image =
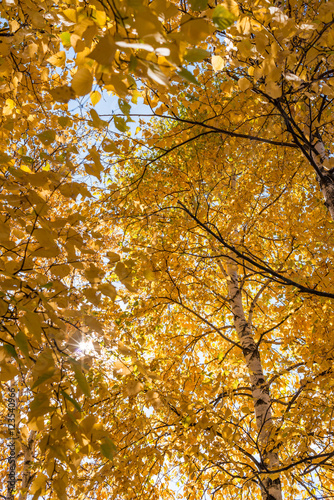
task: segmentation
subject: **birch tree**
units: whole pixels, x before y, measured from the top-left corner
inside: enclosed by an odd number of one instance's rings
[[[188,498],[198,498],[210,494],[218,498],[283,498],[308,498],[310,493],[326,495],[330,491],[331,437],[329,412],[331,397],[324,380],[331,375],[332,342],[330,336],[332,288],[332,272],[329,260],[332,221],[321,198],[316,197],[317,181],[304,173],[305,160],[297,161],[297,152],[271,160],[265,145],[231,148],[218,132],[209,136],[201,132],[200,104],[197,117],[198,128],[192,127],[191,133],[196,139],[189,141],[189,111],[184,107],[177,125],[146,127],[154,145],[151,158],[141,157],[142,151],[117,168],[120,181],[112,183],[112,212],[122,224],[124,250],[134,277],[134,286],[141,290],[140,299],[134,297],[120,319],[122,341],[137,352],[149,353],[160,378],[152,382],[158,400],[156,427],[157,448],[180,473]],[[318,419],[325,423],[321,432],[314,430]],[[145,395],[144,389],[136,395],[139,405]],[[123,377],[125,385],[134,376]],[[322,486],[311,476],[316,473]],[[137,379],[145,385],[140,371]],[[145,171],[136,184],[137,175]],[[182,448],[178,447],[178,439],[182,440]]]
[[[19,390],[18,490],[21,499],[42,497],[160,498],[315,498],[332,494],[332,388],[333,213],[332,108],[333,90],[333,2],[215,2],[210,0],[135,2],[7,2],[1,4],[0,54],[1,154],[1,364],[0,379],[4,393],[13,379]],[[142,98],[155,121],[148,125],[131,106]],[[109,113],[107,92],[117,98],[118,111]],[[130,135],[131,121],[138,119],[138,135]],[[1,467],[1,478],[5,480],[7,468]],[[105,108],[94,108],[105,99]]]

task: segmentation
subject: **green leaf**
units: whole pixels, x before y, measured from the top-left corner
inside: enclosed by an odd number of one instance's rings
[[[70,32],[64,32],[60,34],[61,41],[64,48],[69,48],[71,47],[71,43],[70,39],[71,35]]]
[[[184,67],[182,70],[178,72],[179,76],[191,83],[196,84],[194,85],[199,85],[199,83],[192,73],[186,69]]]
[[[18,357],[15,349],[14,346],[7,344],[5,344],[4,347],[7,352],[13,357],[16,359],[18,359]]]
[[[21,158],[24,162],[30,165],[32,165],[34,163],[34,159],[29,156],[23,155],[22,154]]]
[[[27,357],[29,356],[29,347],[27,339],[25,334],[21,331],[18,331],[20,332],[15,336],[15,339],[14,339],[17,346],[19,347],[23,354]]]
[[[62,390],[60,390],[60,391],[64,398],[71,402],[76,409],[81,412],[81,407],[77,401],[75,400],[64,391]]]
[[[235,20],[235,16],[224,7],[221,5],[219,5],[214,9],[212,19],[215,26],[221,30],[225,30],[226,29],[233,24]]]
[[[32,390],[34,389],[43,383],[54,375],[54,369],[52,369],[46,372],[37,379],[31,388]]]
[[[206,9],[207,8],[208,0],[190,0],[191,9],[194,11],[201,11]]]
[[[61,116],[59,117],[58,118],[58,122],[61,126],[62,127],[68,127],[73,124],[70,118],[65,116]]]
[[[130,129],[129,128],[126,124],[125,120],[123,118],[114,116],[114,122],[117,129],[121,132],[125,132]]]
[[[210,53],[206,50],[199,48],[195,48],[193,49],[189,49],[186,53],[184,57],[185,60],[190,63],[199,62],[210,56]]]
[[[42,143],[47,146],[49,146],[55,139],[56,135],[55,131],[51,130],[47,130],[43,132],[37,135],[37,136]]]
[[[73,367],[76,380],[80,388],[84,394],[88,397],[91,395],[89,385],[84,374],[80,368],[77,364],[73,364]]]
[[[109,459],[112,460],[115,455],[117,451],[117,449],[115,445],[112,440],[108,437],[106,437],[104,438],[104,442],[100,447],[101,451],[104,456]]]
[[[130,109],[131,111],[131,106],[124,100],[123,99],[119,99],[118,102],[119,107],[121,111],[122,111],[124,115],[129,115]]]

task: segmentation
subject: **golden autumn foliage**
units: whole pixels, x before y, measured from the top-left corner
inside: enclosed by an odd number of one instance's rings
[[[4,0],[1,5],[0,52],[0,205],[0,278],[1,494],[8,499],[98,498],[155,500],[170,499],[228,499],[297,500],[329,497],[333,489],[333,423],[334,175],[332,154],[334,79],[334,3],[330,1],[242,2],[231,0],[149,1],[126,0],[56,1]],[[9,487],[8,443],[13,436],[7,418],[9,403],[15,406],[15,489]]]

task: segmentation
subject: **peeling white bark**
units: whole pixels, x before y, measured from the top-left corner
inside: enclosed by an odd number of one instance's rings
[[[28,489],[32,478],[31,469],[31,464],[33,460],[33,456],[35,441],[36,431],[30,431],[27,444],[21,443],[24,451],[24,458],[22,474],[22,482],[19,495],[18,500],[26,500],[28,493]]]
[[[227,279],[229,298],[234,318],[234,323],[243,352],[250,377],[255,414],[258,433],[258,441],[262,456],[263,463],[268,470],[276,470],[279,466],[279,461],[277,453],[270,451],[271,445],[271,433],[273,426],[269,388],[264,375],[259,351],[255,342],[253,333],[250,324],[246,319],[242,299],[242,293],[239,286],[237,266],[231,259],[227,263]],[[279,478],[273,479],[266,475],[262,481],[262,496],[263,500],[282,500],[281,484]]]

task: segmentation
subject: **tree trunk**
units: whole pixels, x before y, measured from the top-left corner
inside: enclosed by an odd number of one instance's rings
[[[327,173],[323,175],[323,177],[320,182],[320,186],[323,196],[325,200],[325,205],[327,206],[333,221],[334,219],[334,174],[331,174],[327,172]]]
[[[18,500],[26,500],[28,492],[28,488],[32,477],[31,472],[31,464],[33,457],[33,453],[35,441],[36,431],[30,431],[28,439],[27,445],[22,444],[24,452],[24,458],[22,474],[22,482],[19,496]]]
[[[328,160],[324,144],[320,139],[316,144],[315,148],[318,154],[312,154],[312,157],[318,168],[321,173],[321,178],[318,174],[318,180],[320,187],[322,193],[327,207],[333,220],[334,220],[334,169],[329,170],[325,169],[323,165],[324,161]]]
[[[227,264],[227,278],[229,298],[234,318],[234,324],[236,329],[250,377],[255,414],[258,433],[258,441],[261,453],[261,460],[265,471],[279,468],[279,461],[277,453],[270,450],[271,446],[271,432],[273,429],[271,406],[271,400],[269,392],[269,388],[266,382],[262,367],[260,355],[258,348],[254,340],[254,336],[250,325],[246,319],[242,302],[242,294],[239,287],[237,265],[230,259]],[[271,479],[269,475],[265,475],[261,485],[262,496],[263,500],[282,500],[281,482],[279,478]]]

